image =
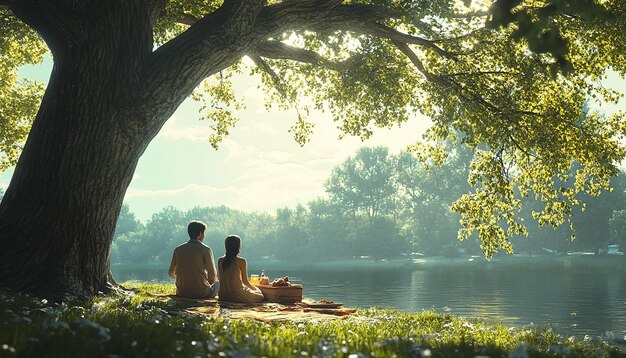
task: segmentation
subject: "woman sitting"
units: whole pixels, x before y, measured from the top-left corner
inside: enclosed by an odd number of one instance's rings
[[[220,283],[218,296],[220,300],[235,302],[254,303],[261,302],[264,298],[262,292],[256,287],[251,284],[248,279],[247,267],[247,263],[244,258],[238,257],[241,247],[241,240],[239,236],[231,235],[225,239],[225,255],[218,259],[218,276]]]

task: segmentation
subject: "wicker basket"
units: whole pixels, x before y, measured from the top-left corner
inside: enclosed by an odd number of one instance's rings
[[[282,286],[274,287],[270,285],[254,285],[261,290],[265,298],[265,301],[280,303],[290,303],[301,302],[302,298],[303,286],[299,284],[293,284],[290,286]]]

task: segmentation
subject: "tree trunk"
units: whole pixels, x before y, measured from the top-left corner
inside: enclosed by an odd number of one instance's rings
[[[109,252],[119,211],[139,158],[158,129],[147,130],[145,115],[136,110],[142,104],[133,102],[132,94],[137,93],[137,65],[153,50],[149,26],[142,26],[138,13],[127,9],[116,14],[96,14],[111,22],[85,21],[91,27],[83,32],[84,37],[54,53],[54,67],[43,101],[0,207],[0,287],[56,298],[65,293],[91,295],[109,289]]]
[[[136,164],[145,146],[133,133],[116,124],[120,122],[119,114],[111,113],[114,107],[103,98],[94,94],[76,96],[72,80],[67,81],[71,75],[55,73],[30,134],[0,208],[0,283],[13,289],[47,295],[65,292],[92,294],[105,289],[107,285],[109,251],[117,219],[126,190],[132,178]]]
[[[90,295],[107,290],[114,283],[109,272],[109,254],[116,223],[126,191],[140,156],[168,118],[201,81],[238,61],[260,37],[251,35],[254,13],[260,11],[263,1],[233,1],[207,16],[175,39],[153,52],[152,21],[166,3],[161,1],[129,0],[102,1],[73,12],[63,11],[66,5],[49,0],[45,2],[17,2],[13,11],[43,36],[53,53],[54,67],[43,101],[0,207],[0,287],[52,297],[68,293]]]

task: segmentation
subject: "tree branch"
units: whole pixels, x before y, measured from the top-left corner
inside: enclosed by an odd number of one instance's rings
[[[258,15],[265,4],[266,0],[224,0],[222,7],[227,14],[226,25],[225,29],[226,31],[238,34],[243,34],[249,31],[255,23]]]
[[[492,74],[495,75],[506,75],[519,74],[509,71],[476,71],[474,72],[461,72],[442,74],[439,76],[446,77],[471,76],[475,76],[488,75]]]
[[[336,5],[337,0],[315,1],[299,1],[293,0],[280,3],[264,8],[258,19],[259,32],[269,37],[273,37],[282,33],[287,30],[305,30],[318,31],[351,30],[355,29],[355,25],[392,18],[399,18],[403,14],[396,10],[373,5],[362,4]],[[328,6],[320,6],[319,3],[328,3]]]
[[[163,14],[164,9],[167,4],[167,0],[148,0],[147,3],[150,21],[151,24],[154,25],[159,17]]]
[[[179,23],[185,25],[191,26],[198,22],[200,19],[190,14],[186,14],[185,12],[177,21]]]
[[[258,55],[254,54],[249,55],[256,65],[269,75],[273,82],[276,89],[283,98],[287,99],[287,94],[285,90],[284,85],[277,73]]]
[[[519,144],[520,143],[516,140],[511,132],[509,132],[508,135],[509,140],[513,143],[514,146],[528,158],[529,157],[533,157],[542,160],[542,158],[541,158],[536,155],[532,154],[529,152]]]
[[[436,75],[429,72],[425,67],[419,58],[407,44],[395,40],[391,40],[396,47],[409,58],[409,59],[424,76],[427,80],[444,88],[450,88],[454,89],[460,98],[469,103],[477,103],[493,114],[502,117],[508,122],[516,126],[520,126],[518,122],[513,120],[507,120],[507,115],[524,115],[541,116],[541,114],[536,112],[519,110],[515,111],[504,111],[495,105],[491,103],[478,94],[472,93],[467,94],[465,88],[460,84],[451,79],[441,75]]]
[[[256,46],[254,50],[255,54],[262,57],[276,59],[284,59],[324,66],[337,71],[341,70],[343,63],[330,61],[313,51],[299,48],[277,41],[266,41]]]
[[[289,0],[270,6],[264,7],[258,16],[257,23],[259,29],[257,33],[267,38],[275,36],[287,30],[309,30],[314,31],[319,30],[330,31],[328,30],[356,29],[355,24],[373,22],[389,18],[397,18],[402,15],[399,11],[378,6],[362,4],[341,5],[342,0]],[[197,23],[201,19],[189,14],[184,14],[176,22],[191,26]]]
[[[395,40],[391,40],[396,47],[407,56],[420,72],[431,82],[439,85],[445,88],[456,88],[460,97],[468,100],[472,99],[473,101],[481,104],[492,112],[501,112],[498,108],[485,100],[481,97],[473,96],[470,98],[465,95],[462,90],[463,88],[457,83],[441,76],[430,73],[425,67],[419,58],[407,44]]]
[[[364,33],[387,38],[391,40],[407,44],[413,44],[433,49],[438,54],[447,58],[456,60],[456,56],[450,52],[446,51],[438,46],[432,41],[419,37],[400,32],[394,29],[378,23],[370,23],[366,26],[362,26],[361,29]]]
[[[19,1],[9,0],[4,0],[3,4],[16,16],[39,33],[53,53],[57,52],[69,41],[74,37],[74,29],[70,24],[76,22],[79,17],[72,8],[66,7],[63,1],[43,0],[23,0]]]
[[[486,10],[481,10],[483,11],[479,11],[464,13],[451,14],[447,17],[453,18],[462,19],[469,19],[479,17],[485,17],[490,15],[490,12]]]
[[[429,40],[433,43],[442,43],[461,40],[468,38],[476,34],[481,31],[482,31],[486,30],[482,28],[480,29],[473,30],[465,34],[453,37],[443,38],[433,39]]]
[[[423,64],[419,58],[411,48],[405,43],[391,38],[391,42],[409,59],[424,76],[428,80],[441,86],[445,88],[452,85],[449,81],[439,76],[433,74],[428,71]]]
[[[147,107],[147,113],[154,113],[163,110],[157,117],[169,117],[169,104],[174,104],[174,108],[185,99],[201,81],[211,75],[230,66],[240,60],[243,55],[253,52],[256,46],[289,30],[308,30],[317,31],[350,30],[355,24],[395,17],[399,17],[400,12],[382,7],[362,4],[342,5],[340,0],[286,0],[274,5],[263,7],[264,0],[228,0],[220,8],[198,20],[186,15],[180,20],[191,24],[188,30],[154,51],[145,72],[145,93],[143,98]],[[155,93],[168,92],[165,102]],[[163,123],[155,123],[156,131]]]
[[[142,97],[146,112],[151,114],[155,121],[150,121],[149,135],[156,135],[165,120],[171,116],[171,108],[175,108],[206,78],[230,66],[240,60],[254,44],[256,30],[254,25],[259,14],[263,7],[264,0],[227,0],[218,9],[195,22],[185,31],[153,52],[145,72],[144,93]],[[184,16],[190,22],[195,18]]]

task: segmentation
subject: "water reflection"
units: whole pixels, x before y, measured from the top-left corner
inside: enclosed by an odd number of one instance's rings
[[[431,309],[441,312],[449,311],[462,316],[479,317],[494,321],[519,325],[551,326],[564,335],[591,335],[598,336],[610,330],[622,335],[626,333],[626,282],[624,273],[585,273],[555,272],[546,273],[539,270],[464,270],[376,271],[290,272],[290,280],[304,284],[304,296],[314,299],[330,299],[354,307],[386,306],[408,311]],[[166,275],[165,270],[128,272],[118,267],[113,272],[120,281],[134,279],[163,282],[172,282]],[[285,272],[275,272],[265,271],[271,277],[282,276]]]

